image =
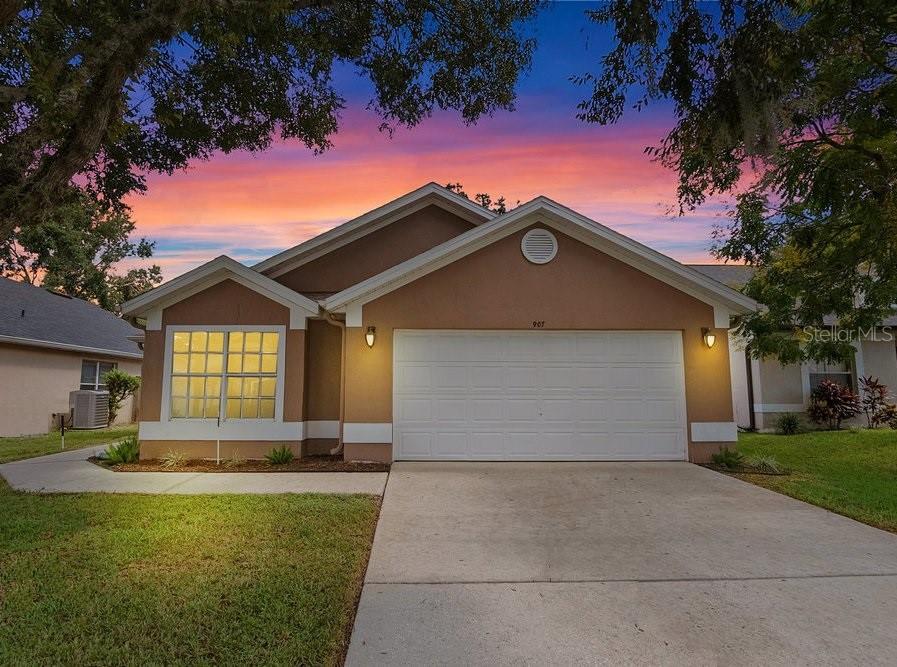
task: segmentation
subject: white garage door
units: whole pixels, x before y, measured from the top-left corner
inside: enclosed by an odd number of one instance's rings
[[[396,331],[394,345],[394,457],[398,460],[680,460],[686,458],[684,380],[680,332],[408,331]]]

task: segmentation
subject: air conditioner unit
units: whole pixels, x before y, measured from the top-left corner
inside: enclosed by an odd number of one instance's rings
[[[109,410],[109,395],[107,391],[82,390],[70,391],[69,407],[72,412],[72,429],[95,429],[107,426]]]

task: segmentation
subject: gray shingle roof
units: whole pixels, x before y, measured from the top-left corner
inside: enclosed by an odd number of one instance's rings
[[[0,341],[28,344],[65,349],[82,349],[95,352],[105,352],[111,355],[141,358],[143,354],[136,343],[128,338],[143,333],[113,314],[85,301],[60,295],[38,287],[0,277]]]
[[[690,264],[689,266],[708,277],[729,287],[740,291],[753,275],[755,271],[754,267],[742,265],[724,264]]]

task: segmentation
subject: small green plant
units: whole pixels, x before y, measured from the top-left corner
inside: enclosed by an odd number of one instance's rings
[[[735,469],[743,466],[744,462],[744,456],[736,450],[727,448],[723,448],[718,452],[713,454],[711,457],[712,462],[717,465],[730,469]]]
[[[165,468],[178,468],[183,466],[187,462],[187,457],[185,453],[171,450],[170,449],[161,462],[161,466]]]
[[[118,442],[109,446],[107,450],[106,461],[113,465],[138,462],[139,456],[139,442],[137,436],[130,436]]]
[[[776,428],[777,432],[783,435],[793,435],[798,433],[800,429],[800,421],[798,415],[791,413],[785,413],[780,415],[776,421]]]
[[[280,447],[276,447],[264,456],[271,465],[278,465],[287,464],[293,461],[295,457],[291,449],[287,445],[283,445]]]
[[[782,467],[774,457],[770,456],[760,456],[748,460],[747,465],[759,472],[770,474],[781,474],[783,471]]]
[[[233,450],[230,458],[223,461],[225,467],[232,468],[238,467],[244,464],[246,461],[245,459],[239,456],[237,450]]]

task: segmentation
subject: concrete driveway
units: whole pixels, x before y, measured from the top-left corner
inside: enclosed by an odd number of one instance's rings
[[[348,664],[821,664],[893,664],[897,658],[897,536],[687,463],[398,463],[390,475],[348,655]]]

